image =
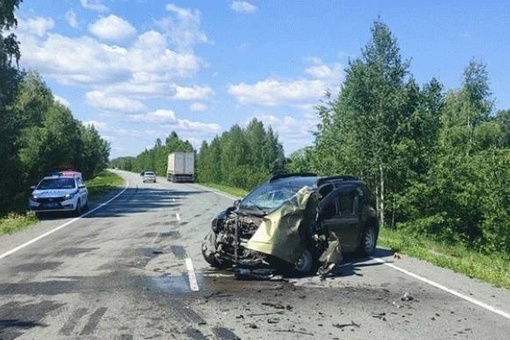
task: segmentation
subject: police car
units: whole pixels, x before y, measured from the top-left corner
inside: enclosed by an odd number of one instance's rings
[[[29,208],[37,214],[49,212],[73,212],[76,216],[80,215],[82,211],[88,209],[88,191],[83,181],[81,172],[73,171],[62,171],[47,174],[36,186],[32,186],[32,193],[28,201]]]

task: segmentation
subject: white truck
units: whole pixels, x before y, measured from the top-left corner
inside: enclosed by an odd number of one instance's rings
[[[195,152],[173,152],[168,155],[167,172],[167,180],[173,182],[194,182],[195,160]]]

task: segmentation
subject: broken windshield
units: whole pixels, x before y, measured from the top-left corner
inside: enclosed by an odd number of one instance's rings
[[[299,190],[303,186],[298,186],[284,185],[269,183],[264,183],[253,191],[240,202],[239,208],[245,210],[253,210],[267,212],[265,213],[272,211],[282,205],[286,201],[293,197]]]

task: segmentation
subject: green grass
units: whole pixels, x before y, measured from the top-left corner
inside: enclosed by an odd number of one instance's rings
[[[240,198],[245,196],[248,192],[248,191],[241,189],[227,186],[213,183],[198,183],[198,184],[218,190],[236,197]]]
[[[124,179],[117,175],[111,172],[107,171],[103,171],[91,180],[86,181],[86,185],[89,193],[89,197],[92,201],[103,195],[107,193],[113,189],[122,186],[124,183]]]
[[[122,185],[124,181],[121,177],[111,172],[103,171],[91,180],[86,181],[86,185],[89,192],[89,199],[92,201],[107,193],[113,189]],[[33,212],[28,211],[24,213],[9,213],[6,217],[0,218],[0,235],[13,233],[17,231],[28,227],[36,223],[38,220]]]
[[[388,247],[394,251],[427,261],[438,266],[450,269],[454,271],[479,280],[490,283],[498,287],[510,289],[510,255],[501,253],[494,253],[489,255],[478,252],[461,245],[449,245],[428,239],[422,236],[414,236],[402,231],[394,231],[382,228],[379,237],[379,245]]]

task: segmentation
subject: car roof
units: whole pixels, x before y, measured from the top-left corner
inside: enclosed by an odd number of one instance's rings
[[[304,186],[306,185],[316,187],[320,187],[325,184],[331,183],[335,188],[344,184],[361,184],[363,183],[358,177],[351,175],[320,176],[313,173],[295,173],[293,174],[280,174],[272,176],[268,181],[268,183],[279,183],[300,186]]]

